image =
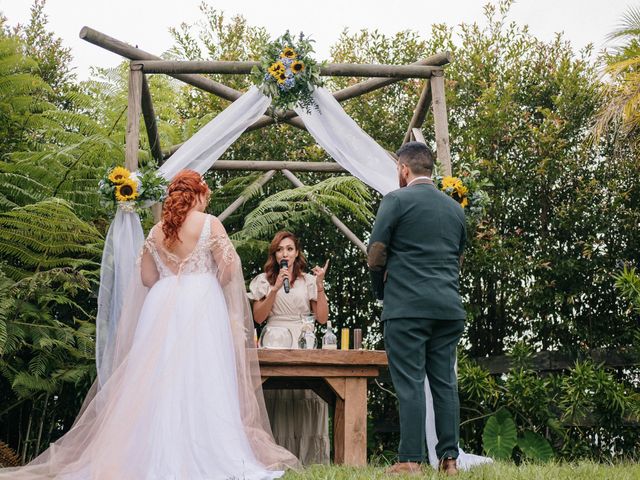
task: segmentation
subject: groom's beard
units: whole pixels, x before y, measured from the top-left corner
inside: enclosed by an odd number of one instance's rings
[[[405,178],[399,173],[398,177],[399,181],[399,184],[400,188],[406,187],[407,186],[407,182],[406,178]]]

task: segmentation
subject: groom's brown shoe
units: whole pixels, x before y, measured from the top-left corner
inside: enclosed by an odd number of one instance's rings
[[[451,458],[447,458],[440,461],[439,467],[439,471],[443,473],[447,476],[453,476],[458,475],[458,471],[456,459]]]
[[[386,469],[385,472],[387,474],[407,474],[412,475],[417,474],[421,474],[422,472],[420,464],[413,462],[398,462],[391,466]]]

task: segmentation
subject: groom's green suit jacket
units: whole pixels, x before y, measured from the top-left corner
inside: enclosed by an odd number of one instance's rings
[[[462,207],[454,200],[426,180],[417,180],[413,185],[390,192],[383,198],[378,211],[369,243],[368,254],[368,263],[371,271],[374,293],[378,299],[383,299],[382,321],[397,318],[424,318],[444,320],[455,320],[466,319],[459,292],[459,276],[460,260],[466,240],[465,217]]]

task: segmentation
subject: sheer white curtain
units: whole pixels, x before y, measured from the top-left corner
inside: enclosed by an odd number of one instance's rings
[[[99,294],[98,295],[98,307],[96,319],[96,359],[99,387],[105,384],[112,371],[113,353],[117,328],[127,288],[136,269],[135,264],[144,240],[144,236],[139,217],[137,213],[123,210],[119,208],[109,228],[105,241],[101,265]]]
[[[331,156],[335,161],[356,177],[372,188],[384,195],[398,188],[396,164],[386,151],[365,132],[356,123],[344,110],[336,99],[325,88],[318,88],[313,92],[313,97],[320,110],[312,108],[309,113],[299,107],[296,111],[313,137]]]

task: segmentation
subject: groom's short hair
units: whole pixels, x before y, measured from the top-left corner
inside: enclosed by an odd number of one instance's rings
[[[434,166],[434,161],[432,152],[423,142],[412,141],[414,142],[409,142],[402,146],[396,153],[398,157],[398,163],[406,164],[414,175],[429,175],[432,173]]]

